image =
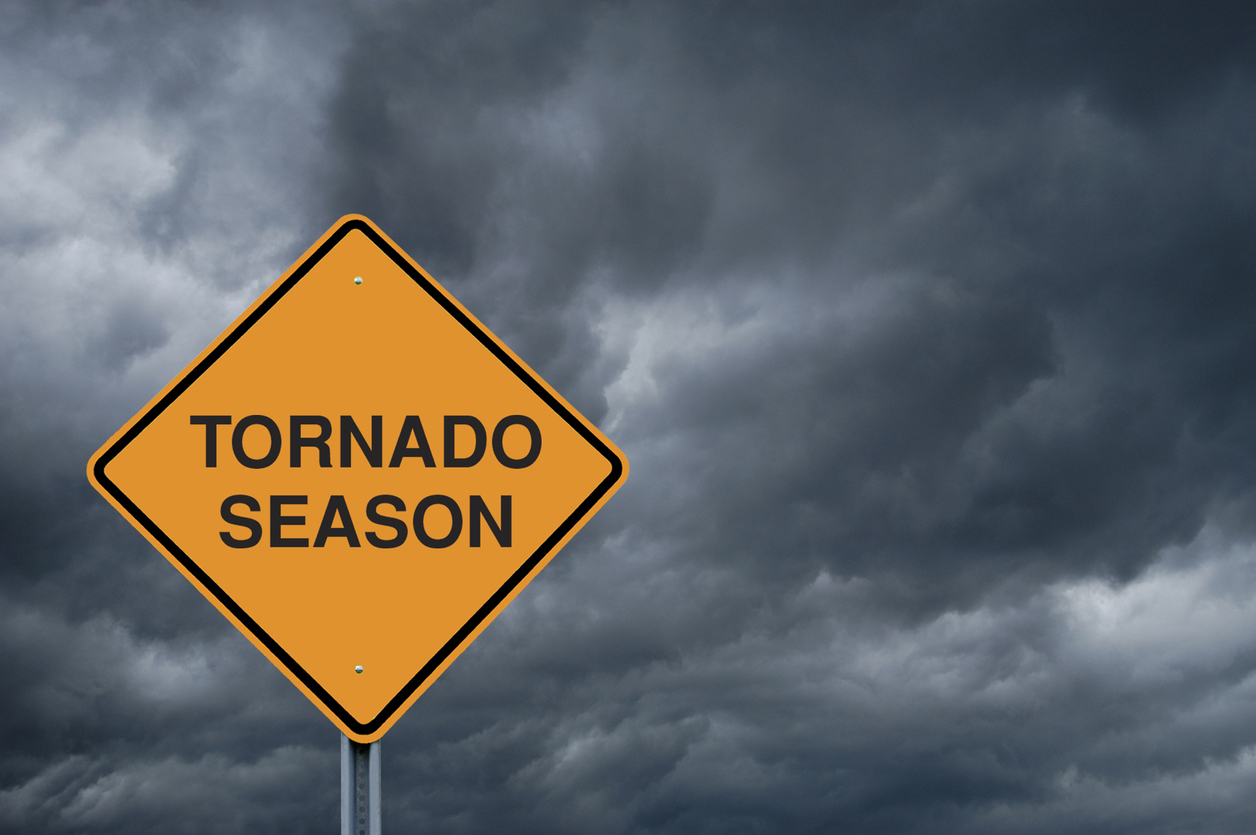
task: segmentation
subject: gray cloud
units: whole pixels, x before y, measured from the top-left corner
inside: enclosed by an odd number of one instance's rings
[[[195,832],[328,831],[336,808],[336,731],[82,481],[85,459],[342,213],[370,216],[629,454],[629,483],[385,738],[385,825],[400,831],[737,832],[1244,832],[1252,784],[1253,399],[1253,18],[1228,5],[762,5],[488,4],[12,5],[0,23],[0,573],[1,831],[112,832],[179,827]]]

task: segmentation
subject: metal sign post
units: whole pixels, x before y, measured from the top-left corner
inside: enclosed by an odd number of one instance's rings
[[[341,835],[381,835],[380,742],[359,743],[341,734]]]

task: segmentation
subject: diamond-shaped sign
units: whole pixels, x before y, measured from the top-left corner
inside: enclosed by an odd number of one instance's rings
[[[349,737],[363,743],[378,739],[620,486],[628,465],[617,449],[366,218],[349,215],[339,221],[228,329],[94,455],[87,473],[95,486]]]

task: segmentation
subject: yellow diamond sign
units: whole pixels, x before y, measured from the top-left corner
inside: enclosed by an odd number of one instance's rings
[[[93,456],[87,472],[95,487],[347,735],[361,743],[378,739],[620,486],[627,474],[627,461],[609,441],[366,218],[349,215],[339,221],[233,324]]]

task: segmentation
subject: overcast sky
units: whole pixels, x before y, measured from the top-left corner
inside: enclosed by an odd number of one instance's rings
[[[393,833],[1250,833],[1256,811],[1256,17],[1246,4],[874,4],[70,3],[0,4],[0,832],[335,833],[339,820],[339,731],[88,485],[86,459],[344,213],[369,216],[622,449],[632,464],[627,485],[383,739],[384,826]]]

